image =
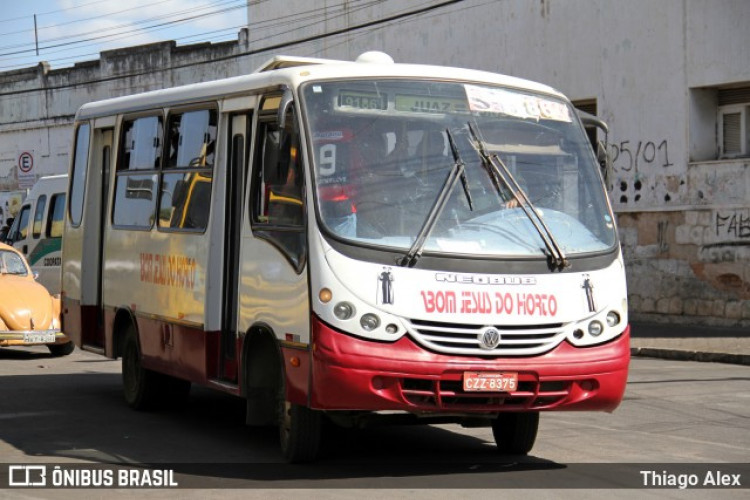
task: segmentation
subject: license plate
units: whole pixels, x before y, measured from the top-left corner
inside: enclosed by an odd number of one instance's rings
[[[467,392],[512,392],[517,390],[518,382],[518,373],[484,372],[465,372],[463,380],[463,390]]]
[[[23,333],[23,342],[27,344],[52,343],[56,342],[55,341],[55,332],[50,332],[38,333]]]

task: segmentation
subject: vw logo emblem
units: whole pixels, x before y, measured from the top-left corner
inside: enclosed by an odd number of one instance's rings
[[[478,340],[481,348],[488,350],[491,350],[495,348],[500,344],[501,338],[500,332],[496,329],[490,327],[485,330],[478,336]]]

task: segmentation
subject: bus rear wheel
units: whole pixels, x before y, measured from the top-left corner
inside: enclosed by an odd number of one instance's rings
[[[132,408],[138,410],[146,410],[152,408],[157,398],[158,386],[157,374],[143,367],[141,361],[141,355],[134,326],[131,324],[125,334],[122,353],[122,375],[124,396],[127,404]]]
[[[535,442],[538,430],[539,420],[539,412],[529,412],[525,413],[501,413],[491,424],[493,434],[499,453],[517,455],[526,455],[532,449]]]
[[[279,407],[279,431],[282,454],[288,463],[300,463],[312,461],[316,458],[320,447],[322,428],[322,416],[320,412],[301,405],[291,403],[282,398]]]

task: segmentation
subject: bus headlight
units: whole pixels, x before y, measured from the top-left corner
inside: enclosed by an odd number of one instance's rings
[[[376,314],[368,313],[363,315],[360,319],[360,324],[362,328],[366,331],[370,332],[376,329],[380,326],[380,319]]]
[[[597,337],[603,333],[604,329],[603,324],[597,320],[595,320],[588,324],[588,330],[589,334],[595,337]]]
[[[620,323],[620,316],[617,312],[613,311],[609,311],[606,317],[606,322],[609,327],[613,327]]]
[[[351,303],[347,302],[338,302],[334,307],[333,311],[335,316],[340,320],[347,320],[353,317],[356,311],[354,307]]]

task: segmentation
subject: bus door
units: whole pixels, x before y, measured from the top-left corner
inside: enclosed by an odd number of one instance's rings
[[[237,382],[237,343],[240,261],[240,249],[243,220],[246,178],[248,139],[248,131],[251,120],[250,113],[237,113],[230,116],[226,181],[227,189],[226,193],[225,220],[224,265],[223,276],[225,277],[223,288],[221,341],[220,350],[220,379]]]
[[[102,294],[102,280],[105,227],[109,210],[108,204],[114,128],[110,126],[99,128],[95,126],[92,142],[89,170],[90,177],[88,194],[94,209],[86,209],[86,219],[83,252],[81,264],[81,303],[96,313],[85,318],[82,330],[82,347],[95,351],[104,350],[104,317]]]

